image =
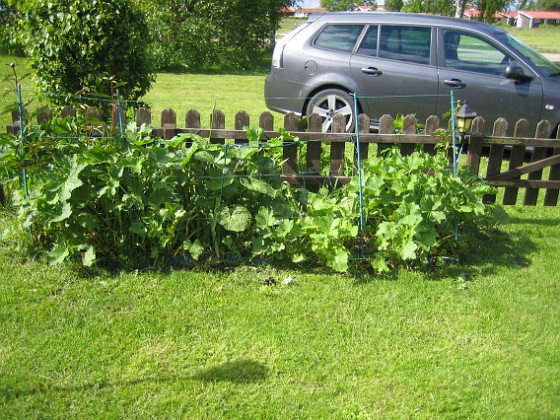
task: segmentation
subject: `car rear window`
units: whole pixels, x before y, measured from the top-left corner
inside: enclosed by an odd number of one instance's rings
[[[339,51],[351,52],[353,49],[365,25],[326,25],[316,38],[314,44],[315,47]]]

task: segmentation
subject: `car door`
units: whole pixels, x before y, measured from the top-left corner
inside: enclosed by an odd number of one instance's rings
[[[371,25],[368,29],[353,56],[350,63],[352,75],[358,86],[357,96],[366,109],[363,110],[376,122],[384,114],[389,114],[394,117],[398,114],[404,115],[415,114],[420,123],[425,122],[426,118],[437,111],[438,74],[436,65],[430,65],[436,60],[432,56],[432,28],[406,25]]]
[[[526,66],[516,60],[513,55],[493,41],[481,35],[458,29],[439,28],[439,91],[441,95],[438,103],[437,112],[439,116],[450,112],[451,106],[449,95],[452,90],[456,101],[467,102],[470,108],[485,119],[487,134],[491,133],[494,122],[501,117],[507,118],[511,132],[515,124],[520,118],[527,118],[533,128],[539,122],[542,105],[543,92],[541,80]],[[506,77],[506,69],[508,67],[516,66],[522,69],[525,74],[532,76],[531,80],[520,81]]]

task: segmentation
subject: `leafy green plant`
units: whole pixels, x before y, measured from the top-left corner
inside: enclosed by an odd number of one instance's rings
[[[403,157],[397,147],[387,150],[382,157],[371,157],[362,165],[362,184],[356,176],[349,184],[313,193],[293,187],[281,181],[282,147],[285,141],[299,141],[286,132],[265,143],[260,142],[261,129],[248,130],[248,144],[215,144],[196,136],[183,135],[167,140],[151,137],[151,127],[128,125],[124,137],[114,136],[90,137],[88,122],[80,117],[53,120],[39,129],[29,130],[23,139],[16,136],[2,136],[0,162],[6,169],[6,180],[16,180],[22,168],[26,168],[29,181],[29,194],[18,193],[15,202],[24,226],[31,229],[36,248],[48,252],[52,264],[76,258],[87,266],[97,263],[138,266],[153,265],[235,264],[248,261],[318,264],[342,272],[350,270],[352,257],[359,255],[371,261],[375,271],[386,271],[399,266],[425,265],[435,257],[455,254],[460,246],[457,237],[461,229],[487,216],[487,207],[481,203],[489,187],[475,179],[453,176],[448,166],[447,150],[440,150],[434,157],[421,151]]]
[[[349,186],[351,193],[356,194],[361,191],[363,195],[364,217],[364,232],[367,254],[373,257],[372,266],[379,271],[386,271],[397,265],[427,264],[433,256],[453,254],[459,246],[458,233],[465,225],[493,216],[489,213],[489,208],[482,203],[482,196],[491,189],[488,185],[470,176],[466,169],[457,177],[452,174],[447,156],[447,146],[443,145],[435,155],[430,155],[419,149],[409,156],[402,156],[397,148],[385,150],[383,157],[372,157],[363,164],[362,186],[355,178]]]

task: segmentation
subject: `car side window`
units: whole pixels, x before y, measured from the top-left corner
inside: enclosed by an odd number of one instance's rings
[[[315,47],[339,51],[351,52],[353,49],[365,25],[326,25],[316,38],[314,42]]]
[[[402,26],[384,26],[381,27],[379,49],[379,57],[396,60],[421,64],[429,64],[430,58],[431,28],[424,27]]]
[[[508,65],[515,60],[486,40],[476,35],[455,30],[447,29],[444,32],[445,67],[452,69],[472,72],[492,75],[503,76]]]
[[[368,29],[365,35],[360,44],[357,54],[372,56],[377,56],[378,27],[373,25],[368,28]]]

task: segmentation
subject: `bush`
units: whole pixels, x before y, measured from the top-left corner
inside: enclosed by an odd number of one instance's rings
[[[397,149],[388,150],[383,157],[372,157],[364,163],[361,188],[357,177],[348,185],[312,193],[281,182],[282,144],[293,139],[287,133],[266,143],[259,143],[259,130],[249,130],[250,143],[246,145],[212,144],[198,137],[182,135],[168,141],[151,137],[149,127],[128,126],[125,137],[88,138],[80,121],[55,119],[50,125],[28,134],[25,149],[17,138],[3,136],[0,162],[15,179],[23,167],[28,168],[29,196],[19,193],[16,202],[23,225],[32,229],[35,245],[49,254],[52,263],[79,258],[84,265],[109,262],[121,266],[166,266],[172,264],[189,265],[213,263],[227,264],[263,260],[271,262],[317,264],[339,271],[348,271],[353,257],[365,257],[376,271],[386,271],[399,266],[425,265],[434,257],[457,254],[460,244],[455,237],[467,225],[473,226],[489,214],[481,198],[489,187],[475,179],[453,176],[449,169],[446,149],[432,157],[420,151],[404,158]]]
[[[69,103],[71,95],[96,93],[100,95],[108,95],[110,91],[109,78],[121,84],[120,89],[121,96],[125,99],[136,99],[144,95],[149,89],[154,78],[153,67],[148,54],[149,37],[144,17],[128,0],[98,1],[77,0],[39,0],[30,4],[22,24],[21,37],[42,93],[48,96],[49,100],[57,105]]]

